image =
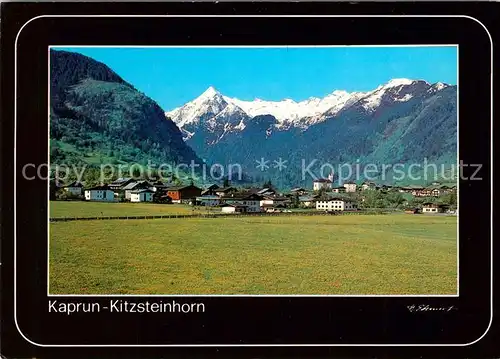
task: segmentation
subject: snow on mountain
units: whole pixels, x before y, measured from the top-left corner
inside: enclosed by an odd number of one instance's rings
[[[215,88],[211,86],[198,97],[194,100],[180,107],[166,113],[166,116],[169,117],[181,128],[188,124],[198,123],[202,117],[204,118],[216,116],[228,107],[228,104],[220,93]],[[236,110],[234,106],[231,107]]]
[[[429,94],[430,93],[434,93],[443,89],[450,86],[450,85],[440,82],[438,82],[434,84],[428,89]]]
[[[259,99],[252,101],[242,100],[225,96],[211,86],[196,99],[180,107],[166,113],[181,129],[187,126],[189,130],[184,131],[186,137],[191,138],[194,134],[192,128],[203,121],[206,128],[211,132],[218,128],[224,128],[224,132],[241,130],[246,127],[245,121],[259,115],[272,115],[279,123],[275,126],[282,129],[293,127],[306,128],[335,115],[341,111],[355,105],[359,105],[369,113],[374,112],[384,103],[405,102],[424,91],[431,93],[439,91],[450,85],[439,82],[432,85],[422,80],[412,80],[404,78],[393,79],[371,91],[365,92],[349,92],[336,90],[322,98],[312,97],[306,100],[298,102],[290,99],[279,101],[267,101]],[[221,120],[225,124],[218,124]]]
[[[418,80],[413,80],[402,78],[390,80],[387,84],[379,86],[374,90],[368,93],[359,100],[363,108],[370,112],[374,112],[381,104],[384,99],[396,102],[404,102],[409,100],[415,96],[411,93],[407,93],[406,89],[423,84],[426,88],[430,86],[429,82]]]

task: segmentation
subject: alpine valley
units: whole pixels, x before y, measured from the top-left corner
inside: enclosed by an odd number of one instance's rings
[[[425,161],[448,168],[457,163],[457,87],[441,83],[431,83],[421,80],[394,79],[368,92],[349,92],[337,90],[322,98],[311,98],[298,102],[288,99],[273,102],[259,99],[246,101],[226,96],[211,86],[194,100],[167,112],[104,64],[77,53],[51,50],[50,115],[51,164],[83,163],[96,166],[102,163],[125,164],[154,162],[174,164],[206,161],[207,165],[218,163],[227,171],[229,165],[240,165],[246,182],[260,184],[267,180],[284,189],[296,186],[310,186],[313,178],[302,171],[307,169],[317,177],[325,177],[344,163],[355,165],[361,170],[368,164],[377,165],[378,182],[403,184],[409,180],[396,181],[390,168],[382,179],[381,165],[397,165],[404,166]],[[281,161],[282,166],[278,167],[276,161]]]
[[[438,82],[433,84],[422,80],[394,79],[369,92],[349,92],[336,90],[323,98],[312,98],[299,102],[288,99],[276,102],[263,100],[245,101],[223,95],[211,86],[197,98],[181,107],[166,112],[166,117],[173,120],[182,131],[184,140],[192,147],[201,158],[227,166],[231,164],[240,164],[244,172],[252,177],[255,182],[270,180],[282,187],[309,185],[312,181],[311,173],[318,177],[327,176],[332,168],[336,174],[341,164],[351,164],[354,177],[358,168],[360,175],[367,164],[372,164],[368,173],[386,183],[422,183],[427,181],[414,178],[422,174],[425,163],[437,165],[437,177],[450,180],[451,167],[457,163],[457,87]],[[397,163],[400,171],[413,174],[413,179],[403,178],[391,169]],[[409,172],[409,164],[420,164],[420,168],[416,166]],[[427,173],[432,176],[434,167],[430,166]],[[341,175],[345,177],[349,171],[345,168]],[[258,166],[264,159],[266,167]],[[278,167],[280,158],[284,166]]]

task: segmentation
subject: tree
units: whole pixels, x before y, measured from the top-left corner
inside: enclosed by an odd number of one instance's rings
[[[445,204],[450,206],[452,208],[456,208],[457,204],[457,197],[455,192],[449,192],[451,193],[447,193],[442,196],[441,196],[439,201],[441,204]]]
[[[266,188],[273,188],[273,185],[270,179],[264,183],[263,187]]]
[[[228,178],[225,178],[223,182],[223,187],[228,187],[230,186],[230,182]]]
[[[405,201],[405,200],[401,193],[397,192],[390,192],[386,195],[386,199],[389,205],[389,207],[396,208],[400,208]]]
[[[57,192],[56,196],[58,200],[75,200],[82,199],[82,196],[77,195],[65,190],[62,189]]]
[[[329,192],[327,188],[323,187],[322,187],[317,191],[317,195],[318,195],[320,200],[328,200],[328,192]]]

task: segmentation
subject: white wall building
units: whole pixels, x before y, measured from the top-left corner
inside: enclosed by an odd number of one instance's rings
[[[355,184],[357,183],[352,182],[348,182],[344,184],[345,190],[346,188],[346,192],[356,192],[357,185]]]
[[[328,200],[318,201],[316,203],[316,208],[317,210],[326,211],[354,211],[358,209],[357,205],[354,203],[348,200],[342,199],[332,199]]]
[[[322,178],[323,179],[314,180],[313,183],[313,190],[317,191],[323,188],[330,189],[332,188],[332,182],[330,179],[326,179]]]
[[[239,197],[229,197],[225,198],[224,202],[231,205],[241,205],[246,206],[246,212],[261,212],[261,206],[260,204],[263,197],[256,194],[251,194],[251,195]]]
[[[141,189],[143,190],[131,191],[130,194],[130,201],[133,202],[152,202],[153,200],[154,191],[149,189]]]
[[[104,185],[105,186],[99,186],[92,188],[86,189],[85,192],[85,200],[90,201],[101,201],[112,202],[115,200],[114,191],[111,190],[108,186]]]

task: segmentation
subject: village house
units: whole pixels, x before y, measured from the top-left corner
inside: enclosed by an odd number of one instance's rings
[[[408,186],[404,186],[399,189],[400,192],[405,193],[410,193],[415,196],[418,193],[424,189],[424,187],[417,185],[410,185]]]
[[[203,196],[196,197],[196,204],[197,204],[208,207],[213,207],[218,205],[221,203],[221,199],[218,196],[214,195],[201,195]]]
[[[103,185],[94,187],[86,189],[85,188],[84,194],[85,192],[85,200],[90,201],[100,201],[113,202],[114,200],[114,191],[110,189],[108,185]]]
[[[431,190],[431,195],[434,197],[439,197],[442,193],[443,195],[443,190],[442,192],[441,188],[433,188],[429,189]]]
[[[372,190],[376,189],[376,184],[373,182],[366,181],[362,183],[361,187],[363,191],[368,190]]]
[[[150,188],[155,192],[160,191],[172,186],[170,183],[164,183],[159,180],[153,183],[152,183]]]
[[[208,186],[201,192],[202,197],[203,196],[211,196],[216,195],[216,190],[220,188],[217,184],[213,184]]]
[[[423,203],[422,208],[422,213],[445,213],[448,208],[448,206],[443,204],[427,203]]]
[[[290,199],[286,197],[281,197],[268,195],[264,195],[261,197],[263,197],[260,203],[260,206],[263,207],[264,205],[269,206],[273,206],[280,205],[284,206],[289,203],[290,203]]]
[[[172,198],[168,196],[166,188],[158,188],[153,195],[153,201],[157,203],[167,204],[171,204],[172,202]]]
[[[433,195],[433,190],[429,188],[423,188],[419,190],[416,190],[412,191],[412,195],[416,196],[417,197],[429,197]]]
[[[221,206],[221,212],[224,213],[242,213],[247,212],[247,206],[243,205],[235,204],[225,204]]]
[[[78,181],[75,181],[71,183],[64,187],[64,190],[76,196],[78,196],[82,195],[83,189],[83,185],[82,183]]]
[[[276,191],[274,189],[270,188],[263,188],[256,192],[258,195],[267,196],[271,196],[276,195]]]
[[[328,190],[332,188],[332,181],[329,179],[321,178],[323,179],[318,179],[313,181],[313,189],[314,191],[318,191],[323,188],[327,189]]]
[[[189,203],[195,200],[199,196],[201,195],[201,188],[197,187],[193,185],[188,185],[184,186],[180,186],[172,187],[167,188],[167,195],[171,198],[173,203]]]
[[[453,191],[455,187],[454,186],[450,187],[446,185],[440,185],[442,184],[436,185],[433,184],[426,189],[429,191],[430,191],[430,195],[434,197],[438,197],[445,194],[453,192]]]
[[[344,183],[344,185],[346,192],[356,192],[357,187],[356,183],[352,182],[348,182]]]
[[[290,192],[295,195],[296,194],[300,196],[303,196],[307,194],[309,192],[306,189],[299,187],[295,188],[293,188]]]
[[[124,194],[126,199],[131,200],[131,192],[133,191],[137,191],[141,189],[146,189],[151,188],[152,190],[153,185],[147,181],[143,180],[135,182],[135,181],[129,183],[120,189],[124,192]]]
[[[242,194],[244,195],[229,197],[225,197],[224,200],[225,204],[237,205],[241,205],[246,206],[245,212],[261,212],[261,201],[263,197],[257,194],[247,194],[249,195]]]
[[[121,177],[117,179],[109,184],[109,188],[114,191],[120,190],[121,189],[125,186],[134,181],[133,179],[128,177],[124,177],[124,178]]]
[[[215,190],[215,194],[220,197],[225,197],[238,191],[237,190],[237,189],[233,187],[223,187]]]
[[[142,189],[138,190],[135,190],[130,192],[130,201],[133,202],[153,202],[153,196],[155,192],[153,190],[149,189]]]
[[[358,210],[357,204],[347,199],[338,197],[333,197],[327,200],[318,200],[316,203],[316,209],[322,211],[354,211]]]

